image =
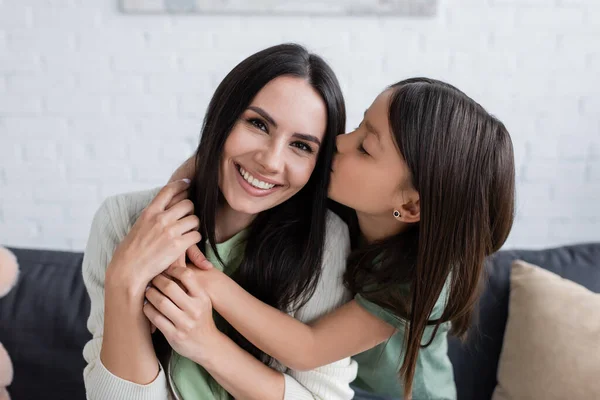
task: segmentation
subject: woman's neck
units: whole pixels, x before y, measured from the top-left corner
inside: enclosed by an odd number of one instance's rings
[[[410,226],[408,224],[395,220],[391,214],[387,215],[375,214],[368,214],[357,212],[356,212],[362,241],[370,243],[388,238],[404,231]]]
[[[216,217],[216,224],[215,228],[216,242],[221,243],[226,241],[241,231],[247,228],[252,222],[257,215],[248,214],[239,212],[233,209],[226,203],[219,207]]]

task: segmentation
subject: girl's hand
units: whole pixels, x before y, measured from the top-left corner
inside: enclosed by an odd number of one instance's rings
[[[211,300],[203,288],[196,284],[193,272],[194,268],[172,267],[168,270],[177,270],[177,275],[181,277],[180,284],[161,273],[152,280],[152,286],[146,290],[147,303],[143,306],[143,311],[152,324],[156,326],[163,334],[173,349],[181,355],[190,359],[201,365],[208,359],[208,354],[220,336],[220,331],[216,328],[213,318]]]
[[[195,155],[190,156],[181,166],[179,166],[169,179],[169,183],[184,179],[193,179],[196,171],[195,159]]]
[[[158,275],[176,261],[187,249],[200,241],[201,237],[197,230],[199,226],[199,220],[194,214],[193,202],[186,200],[189,183],[185,181],[176,181],[165,186],[140,215],[130,231],[117,248],[108,267],[106,277],[107,285],[116,285],[123,286],[137,294],[143,294],[145,288],[152,278]]]
[[[198,268],[202,270],[208,270],[213,268],[213,265],[206,258],[202,251],[197,246],[193,246],[187,249],[186,253],[191,262]],[[176,265],[179,266],[181,265]]]

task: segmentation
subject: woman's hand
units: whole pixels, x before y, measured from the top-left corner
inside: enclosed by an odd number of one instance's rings
[[[179,167],[177,169],[170,178],[168,183],[175,182],[179,180],[185,180],[189,181],[194,178],[195,170],[196,170],[195,163],[195,156],[191,156]],[[186,259],[185,254],[182,254],[172,265],[176,266],[185,267],[185,263]],[[197,249],[196,245],[192,247]]]
[[[187,199],[187,189],[190,183],[186,181],[176,181],[165,186],[140,215],[130,231],[117,248],[108,267],[106,277],[106,285],[118,285],[143,296],[144,289],[151,280],[166,269],[192,246],[199,242],[201,237],[197,230],[199,226],[199,220],[194,214],[193,203]]]
[[[146,294],[147,303],[143,307],[144,314],[163,334],[173,349],[181,355],[190,359],[201,365],[207,362],[210,350],[215,348],[221,334],[214,324],[211,301],[207,293],[197,282],[195,274],[201,271],[191,266],[189,268],[181,267],[170,267],[169,271],[178,277],[177,281],[166,276],[166,273],[156,276],[152,281],[152,286],[147,289]]]

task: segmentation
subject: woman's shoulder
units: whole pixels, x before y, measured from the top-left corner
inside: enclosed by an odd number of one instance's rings
[[[339,216],[328,209],[326,224],[326,236],[322,264],[321,273],[315,289],[310,299],[301,307],[291,314],[297,319],[304,322],[308,322],[314,320],[339,307],[350,300],[350,294],[343,284],[343,277],[346,267],[346,260],[350,251],[350,245],[349,234],[347,226]]]
[[[294,317],[304,322],[311,321],[339,307],[350,300],[350,294],[343,284],[343,277],[346,267],[346,260],[350,251],[350,244],[348,228],[341,218],[331,211],[328,211],[327,215],[326,234],[322,263],[321,273],[314,292],[311,297],[305,305],[297,310]]]
[[[131,228],[141,213],[159,192],[161,187],[147,190],[123,193],[111,196],[105,199],[100,206],[94,218],[94,225],[100,222],[109,223],[111,228],[118,237],[124,237]]]
[[[323,267],[331,274],[342,275],[346,268],[346,262],[351,250],[350,241],[349,230],[345,222],[336,214],[328,209],[326,228],[326,233],[323,256]]]
[[[347,245],[349,251],[350,241],[349,230],[347,224],[334,212],[328,209],[326,217],[326,240],[327,244],[333,244],[338,243],[342,245]]]

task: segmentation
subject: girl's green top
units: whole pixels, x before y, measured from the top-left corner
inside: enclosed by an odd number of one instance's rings
[[[403,389],[398,373],[404,359],[405,352],[404,347],[406,321],[395,316],[392,312],[369,301],[360,295],[356,295],[355,299],[366,311],[392,325],[398,330],[388,341],[353,357],[359,365],[357,378],[353,384],[361,389],[379,394],[397,397],[402,397]],[[417,361],[415,376],[413,382],[413,400],[455,400],[457,397],[452,365],[448,356],[447,335],[451,324],[447,322],[441,325],[429,346],[421,349]],[[430,319],[436,319],[442,316],[446,303],[449,289],[449,277],[430,315]],[[434,330],[434,326],[426,326],[422,340],[422,344],[426,344],[430,340]],[[398,290],[409,291],[408,285],[404,285]]]

